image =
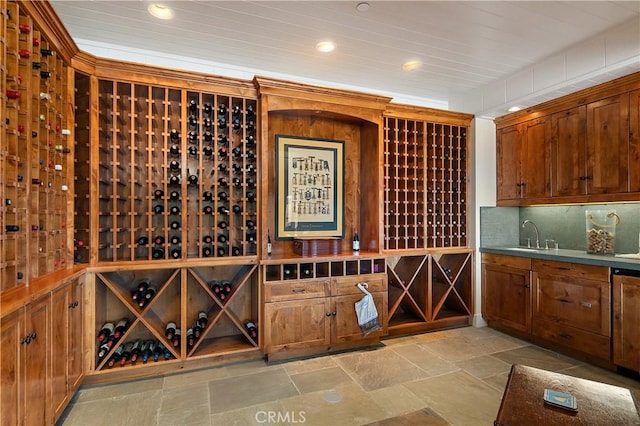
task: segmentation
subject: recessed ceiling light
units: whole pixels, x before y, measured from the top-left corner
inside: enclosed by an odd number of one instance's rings
[[[509,108],[508,107],[508,112],[516,112],[522,109],[520,108],[522,107],[517,106],[513,106]]]
[[[369,3],[365,2],[361,2],[357,4],[356,9],[357,11],[362,12],[368,11],[370,8],[370,7]]]
[[[422,66],[422,62],[418,60],[410,60],[412,61],[405,62],[402,66],[403,70],[408,71],[414,70],[421,67]]]
[[[316,44],[316,50],[320,52],[327,53],[332,51],[335,49],[335,45],[333,42],[329,41],[323,41]]]
[[[156,18],[166,20],[174,18],[174,12],[171,8],[161,4],[154,3],[149,5],[147,9],[150,14]]]

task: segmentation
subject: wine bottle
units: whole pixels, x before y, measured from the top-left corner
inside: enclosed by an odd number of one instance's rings
[[[210,103],[204,103],[203,108],[203,112],[208,115],[210,115],[212,110],[212,107]]]
[[[52,75],[52,73],[48,71],[40,71],[40,77],[44,79],[47,79],[51,77]]]
[[[244,326],[246,330],[249,335],[253,340],[257,339],[257,327],[255,323],[251,320],[247,320],[244,322]]]
[[[44,56],[53,56],[54,54],[53,50],[47,49],[40,49],[41,55]]]
[[[247,105],[246,109],[246,113],[247,117],[252,118],[255,116],[255,110],[253,105]]]
[[[352,250],[358,252],[356,251],[360,251],[360,243],[358,233],[356,228],[354,231],[354,233],[352,243]]]
[[[170,140],[175,142],[179,141],[180,137],[179,131],[175,129],[172,129],[170,132]]]
[[[189,131],[187,137],[189,143],[193,144],[197,144],[197,133],[193,131]]]
[[[224,187],[228,186],[228,181],[226,177],[220,177],[218,180],[218,182],[219,186]]]
[[[152,258],[155,259],[164,259],[165,255],[165,252],[163,248],[162,248],[157,247],[152,250]]]
[[[256,186],[256,182],[254,178],[250,177],[247,177],[246,182],[246,184],[248,188],[252,188]]]
[[[210,191],[205,191],[203,194],[203,200],[206,201],[212,201],[213,199],[213,193]]]
[[[197,323],[198,323],[201,329],[205,329],[208,324],[208,316],[206,312],[202,311],[198,313]],[[200,336],[195,336],[198,337]]]
[[[110,346],[107,345],[107,343],[103,343],[103,344],[99,346],[97,354],[98,359],[101,360],[104,358],[109,351],[110,350]]]
[[[253,229],[257,226],[256,225],[254,221],[250,219],[249,219],[244,223],[246,223],[246,227],[249,229]]]
[[[227,256],[227,250],[226,248],[222,246],[218,246],[217,249],[217,255],[218,257],[222,257]]]
[[[252,174],[256,173],[256,169],[254,164],[247,164],[246,169],[247,173]]]
[[[269,231],[268,230],[267,239],[267,254],[270,255],[271,255],[272,251],[272,242],[271,240]]]
[[[221,159],[223,159],[227,158],[228,152],[227,153],[227,148],[224,146],[223,146],[218,149],[218,154]]]
[[[235,177],[235,175],[232,179],[232,183],[234,187],[241,187],[242,185],[242,181],[239,177]]]
[[[195,99],[191,99],[189,102],[188,106],[188,110],[190,114],[197,114],[197,111],[198,103]]]
[[[221,201],[226,201],[228,200],[228,196],[227,192],[223,191],[222,191],[218,193],[218,200]]]
[[[171,175],[169,179],[169,184],[172,185],[179,185],[180,183],[180,177],[177,175]]]
[[[178,161],[174,160],[172,160],[169,165],[170,170],[179,170],[180,168],[180,164]]]
[[[246,156],[249,161],[253,161],[256,157],[256,156],[253,150],[250,149],[246,151]]]
[[[212,122],[211,118],[207,117],[205,117],[203,121],[203,128],[204,128],[210,136],[211,134],[210,130],[212,129]],[[210,138],[209,141],[211,140]]]
[[[110,368],[117,363],[120,359],[124,349],[124,345],[119,345],[107,363],[107,367]]]
[[[153,358],[154,362],[157,362],[163,354],[165,349],[164,345],[159,341],[158,341],[155,346],[153,352]]]
[[[222,288],[226,295],[230,295],[232,291],[232,286],[230,281],[226,280],[222,282]]]
[[[192,328],[189,329],[187,333],[187,340],[189,337],[189,330],[191,330],[193,334],[194,343],[199,338],[202,332],[202,328],[198,320],[196,319],[193,324]]]
[[[175,323],[174,322],[170,322],[166,325],[165,330],[165,335],[169,341],[172,341],[177,327]]]
[[[209,215],[209,214],[213,214],[213,207],[209,205],[203,207],[203,213]]]
[[[108,322],[104,323],[100,330],[98,334],[98,341],[101,342],[105,341],[109,336],[113,334],[115,327],[113,323],[111,322]]]
[[[158,204],[154,206],[153,210],[155,214],[158,214],[163,213],[164,209],[164,208],[162,204]]]
[[[239,146],[238,146],[232,149],[232,155],[237,159],[241,159],[242,155],[242,148]]]
[[[218,144],[223,145],[221,146],[226,146],[228,143],[228,139],[226,135],[224,134],[219,134],[218,137]]]
[[[165,243],[165,239],[164,236],[159,235],[155,237],[154,238],[154,244],[159,245],[161,245]]]
[[[156,189],[154,192],[154,197],[155,199],[159,199],[163,197],[164,197],[164,191],[160,189]]]
[[[255,193],[253,191],[249,191],[246,193],[246,197],[247,201],[255,201]]]
[[[155,287],[149,286],[144,293],[144,299],[148,302],[155,296],[156,292],[156,291]]]
[[[219,234],[217,238],[217,241],[221,243],[226,243],[228,240],[226,235],[224,234]]]
[[[175,245],[180,244],[181,242],[181,238],[179,236],[175,235],[174,235],[170,237],[170,244]]]
[[[203,155],[207,157],[211,157],[213,154],[213,148],[209,146],[204,146],[203,149]]]
[[[176,206],[172,206],[170,209],[170,214],[173,215],[179,215],[180,213],[180,207]]]
[[[198,182],[198,177],[196,174],[192,174],[188,176],[188,183],[191,185],[196,185]]]
[[[181,342],[181,330],[178,328],[176,328],[172,342],[173,346],[177,348],[180,346]]]
[[[155,348],[155,341],[151,340],[147,340],[143,345],[141,350],[141,354],[142,362],[145,364],[152,355]]]
[[[196,157],[198,153],[197,151],[197,147],[192,145],[188,147],[188,154],[193,157]]]
[[[209,235],[207,235],[203,237],[203,242],[206,244],[211,244],[213,240],[213,238]]]
[[[5,232],[9,233],[10,232],[18,232],[19,230],[19,226],[17,225],[5,225]]]
[[[247,132],[253,132],[255,129],[255,123],[253,119],[249,119],[249,117],[246,122],[246,128]]]
[[[240,205],[236,204],[235,203],[232,207],[232,209],[233,213],[238,214],[242,213],[242,207]]]
[[[148,237],[144,236],[141,236],[137,241],[138,245],[144,246],[148,244]]]
[[[218,166],[218,170],[222,172],[225,172],[227,169],[227,164],[225,163],[219,163]]]
[[[188,328],[186,334],[187,346],[189,349],[193,347],[195,343],[195,340],[193,328]]]
[[[141,349],[144,342],[141,340],[136,340],[133,345],[130,352],[131,352],[130,359],[131,363],[134,364],[137,360],[140,354]]]
[[[197,129],[198,121],[196,116],[194,115],[190,115],[188,118],[188,126],[189,130],[194,131]]]
[[[203,257],[211,257],[213,253],[213,250],[211,246],[204,246],[203,249]]]
[[[172,191],[169,196],[169,199],[173,201],[179,200],[180,196],[180,193],[177,191]]]
[[[257,236],[255,232],[251,231],[246,233],[246,241],[247,241],[251,243],[255,243],[257,240]]]
[[[219,206],[217,210],[219,214],[224,215],[228,215],[229,213],[229,211],[227,207],[223,206]],[[217,226],[221,227],[226,228],[226,221],[222,227],[220,224]]]
[[[173,248],[170,253],[171,257],[174,259],[179,259],[181,256],[181,249],[179,248]]]
[[[233,246],[232,249],[232,255],[235,256],[241,256],[242,254],[242,250],[241,248],[237,246]]]
[[[170,223],[170,227],[172,230],[176,230],[180,229],[181,226],[179,221],[175,220],[177,221],[173,221]]]
[[[256,144],[255,138],[253,135],[249,135],[246,140],[245,142],[246,146],[251,147],[255,146]]]
[[[233,163],[232,168],[235,173],[241,173],[242,171],[242,165],[238,163]]]
[[[120,358],[120,366],[124,366],[129,359],[131,358],[133,346],[134,346],[134,342],[128,341],[130,342],[126,342],[123,346],[123,349]]]
[[[120,339],[120,338],[125,332],[128,327],[130,322],[128,318],[124,318],[119,321],[115,327],[113,334],[113,335],[116,339]]]
[[[210,283],[210,287],[212,291],[216,296],[220,297],[220,295],[223,291],[221,286],[219,282],[215,280]]]

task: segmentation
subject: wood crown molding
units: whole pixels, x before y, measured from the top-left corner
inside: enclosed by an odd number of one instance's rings
[[[445,122],[450,125],[469,126],[475,115],[471,114],[425,107],[421,107],[404,104],[389,103],[384,114],[385,116],[434,122]]]
[[[613,96],[640,88],[640,72],[636,72],[586,89],[527,108],[523,110],[495,118],[494,120],[497,129],[499,129],[516,124],[573,108]]]

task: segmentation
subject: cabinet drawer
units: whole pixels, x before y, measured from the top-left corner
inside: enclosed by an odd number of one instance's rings
[[[540,320],[534,318],[533,325],[533,335],[577,351],[581,352],[606,360],[611,360],[610,339],[611,338],[604,336],[577,329],[573,327],[550,321]]]
[[[569,278],[559,275],[534,272],[534,310],[533,317],[578,328],[585,331],[610,337],[610,307],[609,286],[607,282],[597,281],[578,278]]]
[[[610,272],[608,267],[562,262],[537,259],[532,259],[532,269],[535,271],[588,279],[603,281],[609,281],[609,276]]]
[[[523,257],[512,256],[492,254],[488,253],[482,253],[482,264],[490,264],[499,266],[503,266],[520,269],[531,270],[531,258]]]
[[[294,281],[283,283],[265,283],[265,302],[273,302],[314,298],[327,296],[329,288],[329,280],[303,280],[299,281]]]
[[[386,275],[362,275],[360,276],[337,278],[332,279],[331,284],[331,295],[336,296],[358,294],[363,294],[356,285],[359,283],[367,283],[367,290],[372,293],[381,291],[386,292],[387,290],[387,286]]]

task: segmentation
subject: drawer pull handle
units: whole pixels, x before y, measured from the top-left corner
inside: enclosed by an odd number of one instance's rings
[[[560,337],[567,340],[573,340],[573,336],[568,334],[562,333],[560,333],[559,336]]]
[[[586,308],[592,308],[592,303],[588,302],[584,302],[584,301],[580,303],[580,305]]]
[[[572,303],[571,301],[564,299],[559,299],[557,300],[563,303]]]
[[[297,294],[305,293],[306,291],[306,289],[292,289],[292,293]]]

